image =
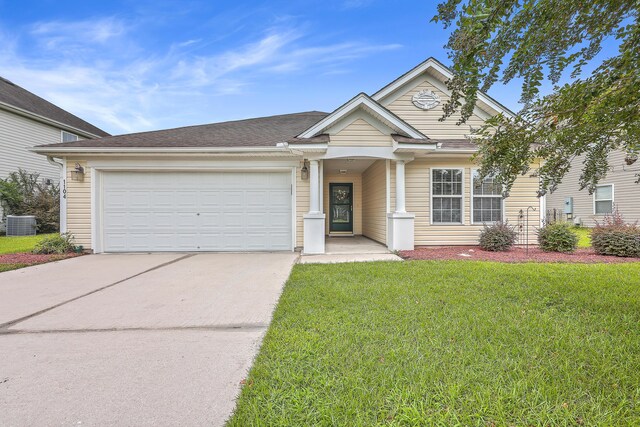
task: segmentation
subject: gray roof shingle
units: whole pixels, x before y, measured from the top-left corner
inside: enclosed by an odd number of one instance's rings
[[[4,78],[0,77],[0,102],[16,107],[52,120],[97,136],[110,136],[108,133],[51,103]]]
[[[313,111],[307,112],[216,123],[163,130],[143,132],[102,138],[98,140],[81,140],[73,142],[43,145],[37,147],[73,148],[148,148],[221,147],[272,147],[278,143],[290,140],[326,116],[324,112]]]

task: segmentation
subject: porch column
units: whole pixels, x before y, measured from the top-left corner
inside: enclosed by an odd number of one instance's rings
[[[309,212],[304,217],[304,228],[303,232],[304,238],[304,243],[303,254],[321,254],[325,253],[325,214],[320,211],[320,193],[319,164],[318,160],[310,160],[309,201]]]
[[[414,250],[414,225],[415,215],[411,213],[406,213],[405,194],[405,160],[396,160],[396,177],[395,212],[388,214],[388,240],[387,245],[390,250]]]
[[[400,213],[406,213],[405,198],[405,164],[404,160],[398,160],[396,163],[396,208],[395,212]]]
[[[310,160],[310,208],[309,213],[320,213],[319,202],[320,204],[319,195],[320,194],[319,187],[319,162],[316,160]]]

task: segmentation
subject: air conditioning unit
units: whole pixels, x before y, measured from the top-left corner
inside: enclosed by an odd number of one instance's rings
[[[17,216],[7,215],[6,232],[6,236],[27,236],[36,235],[36,220],[35,216]]]

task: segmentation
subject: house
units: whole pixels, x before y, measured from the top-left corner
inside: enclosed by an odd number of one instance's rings
[[[61,166],[50,162],[44,157],[31,152],[30,148],[36,145],[75,141],[81,139],[92,139],[110,135],[109,134],[0,76],[0,147],[2,154],[2,160],[0,164],[0,178],[5,178],[11,173],[21,168],[29,172],[39,173],[42,179],[57,183],[61,176]],[[0,221],[3,217],[0,206]]]
[[[518,225],[522,237],[539,225],[544,201],[537,198],[538,178],[523,176],[516,181],[509,197],[504,200],[488,178],[485,183],[475,183],[476,166],[470,158],[477,148],[468,138],[469,125],[476,127],[496,113],[513,114],[489,96],[481,94],[474,114],[466,126],[456,126],[456,118],[439,122],[448,93],[445,83],[452,73],[432,57],[372,94],[358,94],[331,113],[308,112],[109,137],[99,141],[85,140],[37,146],[32,151],[62,160],[67,171],[66,229],[74,235],[78,243],[97,252],[166,251],[262,251],[302,249],[305,253],[324,253],[326,236],[362,235],[386,245],[391,250],[409,249],[421,245],[454,245],[476,244],[483,224],[502,219]]]
[[[622,215],[625,220],[631,222],[640,221],[640,186],[635,182],[640,171],[640,162],[632,162],[623,151],[612,151],[608,157],[610,171],[606,176],[597,186],[592,195],[586,189],[580,190],[579,181],[582,170],[583,156],[574,159],[571,168],[555,192],[547,195],[547,217],[551,220],[568,220],[576,224],[592,228],[596,222],[601,222],[607,214],[612,213],[615,207]]]

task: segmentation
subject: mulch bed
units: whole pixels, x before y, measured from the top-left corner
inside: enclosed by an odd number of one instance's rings
[[[14,254],[4,254],[0,255],[0,264],[21,264],[32,265],[61,260],[78,256],[83,254],[72,253],[64,254],[43,254],[21,253],[16,253]]]
[[[593,249],[579,249],[571,254],[565,254],[553,252],[545,252],[536,247],[529,247],[528,255],[525,247],[517,247],[505,252],[493,252],[483,250],[477,246],[447,246],[445,247],[423,247],[410,251],[400,251],[399,255],[403,258],[409,260],[463,260],[490,261],[511,263],[536,262],[551,263],[555,262],[566,263],[617,263],[640,262],[640,258],[629,258],[599,255],[595,253]]]

